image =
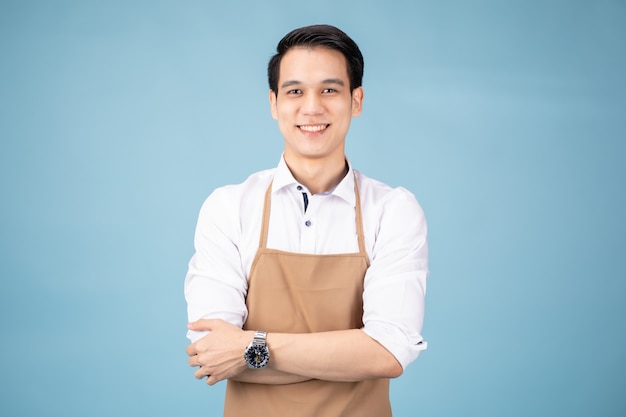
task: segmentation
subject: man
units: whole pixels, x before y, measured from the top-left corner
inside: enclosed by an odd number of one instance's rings
[[[227,378],[225,416],[390,416],[389,379],[398,377],[426,346],[421,337],[426,279],[428,274],[426,228],[423,212],[413,195],[403,188],[392,188],[374,180],[353,169],[344,155],[345,141],[352,117],[361,115],[363,100],[363,58],[356,43],[336,27],[322,25],[296,29],[282,38],[268,67],[270,110],[284,138],[284,152],[276,168],[253,174],[241,184],[218,188],[208,197],[200,212],[195,239],[196,252],[190,262],[185,284],[191,344],[187,349],[190,366],[196,367],[195,377],[206,378],[209,386]]]

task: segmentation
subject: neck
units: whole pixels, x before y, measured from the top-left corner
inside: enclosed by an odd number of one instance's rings
[[[313,194],[319,194],[331,190],[337,186],[346,175],[349,168],[344,156],[342,155],[341,159],[331,160],[326,159],[312,160],[293,160],[285,154],[285,161],[292,174],[297,181],[305,186]]]

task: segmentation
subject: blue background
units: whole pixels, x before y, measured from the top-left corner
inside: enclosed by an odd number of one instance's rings
[[[283,141],[269,112],[265,67],[280,37],[295,27],[322,22],[338,25],[358,42],[366,58],[364,114],[352,124],[347,152],[354,166],[374,178],[410,189],[422,203],[429,220],[431,263],[424,334],[430,347],[391,387],[394,416],[626,416],[626,290],[625,257],[626,3],[622,1],[319,1],[300,4],[294,1],[5,1],[0,2],[0,370],[0,414],[4,416],[128,416],[221,415],[224,383],[211,388],[193,378],[184,352],[186,315],[182,287],[200,203],[216,186],[241,181],[251,172],[277,165]]]

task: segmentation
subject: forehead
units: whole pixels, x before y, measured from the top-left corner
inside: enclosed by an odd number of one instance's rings
[[[310,48],[300,47],[295,47],[286,52],[281,61],[279,73],[279,86],[286,81],[316,82],[330,78],[336,78],[344,81],[348,85],[348,76],[347,63],[343,54],[337,50],[321,47]]]

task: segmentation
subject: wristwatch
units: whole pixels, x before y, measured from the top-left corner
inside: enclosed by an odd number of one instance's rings
[[[253,340],[247,347],[244,352],[244,358],[247,364],[250,369],[257,369],[264,368],[267,364],[270,357],[270,353],[266,341],[267,332],[261,331],[256,331]]]

